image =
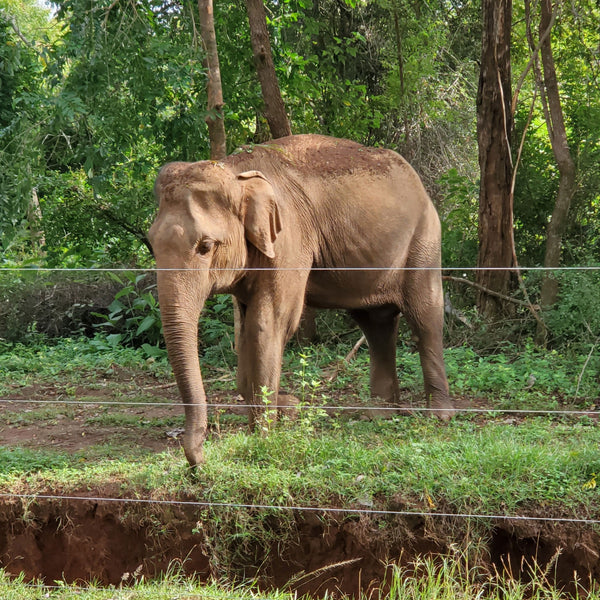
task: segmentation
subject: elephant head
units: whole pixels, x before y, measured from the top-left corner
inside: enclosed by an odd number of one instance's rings
[[[275,241],[281,229],[281,221],[273,187],[259,170],[237,173],[222,163],[204,161],[195,163],[171,163],[162,168],[156,180],[155,193],[159,202],[159,212],[148,234],[156,261],[159,302],[168,354],[185,407],[186,421],[184,448],[188,462],[193,466],[203,462],[203,445],[207,428],[206,400],[198,356],[198,320],[205,301],[213,293],[228,292],[242,278],[250,254],[261,254],[271,259],[275,257]]]

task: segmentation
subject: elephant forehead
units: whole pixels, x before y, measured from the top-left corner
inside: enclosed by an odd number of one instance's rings
[[[151,243],[175,248],[179,246],[187,247],[196,243],[201,239],[208,237],[214,240],[222,240],[226,237],[226,233],[230,226],[230,220],[227,213],[215,205],[204,206],[195,202],[191,202],[174,207],[165,206],[161,207],[160,213],[151,229],[150,235]]]
[[[190,180],[167,186],[160,190],[158,196],[160,207],[166,211],[185,211],[189,214],[197,214],[199,210],[206,215],[211,214],[213,219],[225,212],[235,211],[239,204],[240,188],[238,181],[225,181],[220,178],[210,178]]]
[[[156,184],[157,195],[161,198],[176,198],[181,191],[195,187],[210,189],[223,189],[235,176],[222,162],[204,161],[192,163],[171,163],[164,166],[160,171],[157,177]]]

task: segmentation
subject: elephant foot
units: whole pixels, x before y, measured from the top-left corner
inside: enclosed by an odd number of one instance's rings
[[[201,442],[192,436],[184,435],[184,452],[187,460],[191,468],[194,469],[202,465],[205,461],[203,445],[203,437]]]
[[[288,394],[284,394],[280,393],[278,397],[278,401],[277,406],[279,415],[287,418],[294,421],[298,418],[299,414],[299,410],[300,400],[296,397],[292,395]]]
[[[448,421],[455,416],[456,410],[451,399],[449,398],[435,398],[430,401],[428,406],[430,410],[431,415],[436,417],[442,421]]]
[[[414,408],[411,402],[405,397],[401,398],[400,393],[393,393],[384,398],[380,396],[372,397],[376,406],[365,410],[365,416],[372,420],[381,419],[391,419],[400,416],[413,416],[419,413]]]

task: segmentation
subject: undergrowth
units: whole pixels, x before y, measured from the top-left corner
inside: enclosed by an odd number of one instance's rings
[[[517,408],[556,408],[565,400],[594,403],[598,397],[597,374],[600,370],[600,352],[582,353],[540,349],[531,342],[521,347],[506,344],[495,354],[480,354],[468,346],[446,348],[444,356],[452,395],[490,396],[499,408],[508,409],[512,400]],[[106,337],[98,335],[94,338],[61,338],[54,341],[38,334],[34,342],[25,344],[0,342],[0,394],[6,393],[11,385],[27,385],[40,380],[76,380],[78,375],[101,372],[109,375],[115,366],[143,370],[162,378],[171,377],[171,370],[165,356],[149,357],[143,348],[126,347],[107,341]],[[354,342],[354,338],[347,342],[328,345],[318,344],[304,348],[292,344],[284,355],[282,385],[299,397],[319,401],[351,392],[354,397],[368,399],[368,348],[364,344],[352,361],[344,360]],[[403,390],[413,395],[420,393],[423,384],[418,355],[409,344],[400,344],[397,354],[398,373]],[[205,378],[211,379],[211,373],[219,376],[211,384],[214,389],[235,387],[235,372],[232,365],[211,353],[201,359]]]

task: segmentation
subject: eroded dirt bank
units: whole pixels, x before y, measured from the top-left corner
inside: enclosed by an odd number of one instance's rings
[[[492,574],[509,566],[514,576],[527,577],[523,566],[536,562],[542,570],[548,568],[548,578],[573,591],[575,577],[587,588],[590,581],[600,581],[600,534],[592,528],[560,523],[544,524],[534,521],[497,522],[491,529],[456,519],[357,516],[337,517],[299,513],[285,516],[245,515],[245,523],[256,524],[256,532],[247,535],[236,529],[236,514],[217,515],[193,506],[128,504],[102,501],[62,499],[41,501],[11,500],[0,503],[0,565],[10,574],[26,573],[27,578],[41,578],[48,583],[63,579],[69,582],[96,581],[103,584],[130,582],[139,576],[150,578],[166,571],[173,562],[182,564],[185,572],[206,579],[212,577],[258,577],[263,586],[290,587],[299,591],[323,594],[326,590],[352,594],[382,586],[386,573],[386,564],[393,562],[409,565],[417,556],[455,553],[460,558],[467,539],[470,564],[478,563]],[[107,490],[86,491],[81,496],[107,496]]]

